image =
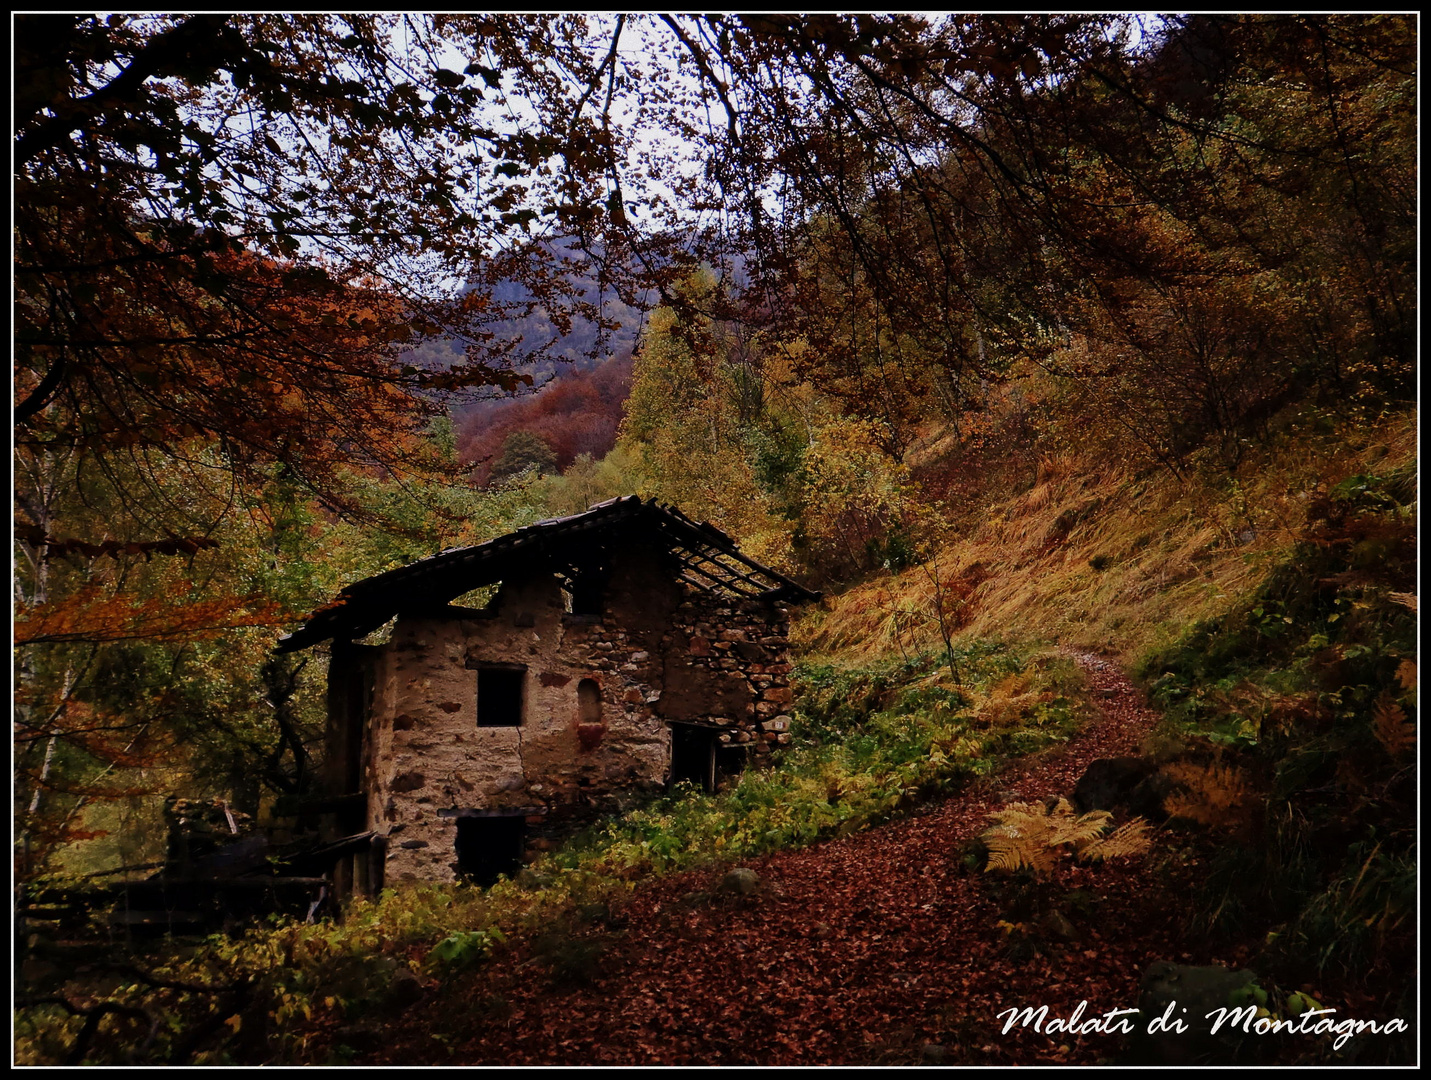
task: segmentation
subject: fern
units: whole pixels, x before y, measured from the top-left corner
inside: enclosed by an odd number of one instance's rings
[[[1015,803],[991,815],[994,825],[981,836],[989,854],[985,871],[1013,871],[1026,867],[1036,875],[1051,873],[1061,857],[1070,856],[1091,861],[1142,853],[1148,849],[1147,822],[1136,818],[1109,836],[1103,837],[1111,822],[1111,814],[1100,809],[1078,816],[1066,799],[1061,797],[1050,807],[1035,803]]]
[[[1141,818],[1135,818],[1120,827],[1108,836],[1100,838],[1079,850],[1079,859],[1092,862],[1117,857],[1124,857],[1146,853],[1152,844],[1148,835],[1149,823]]]
[[[1184,787],[1184,791],[1171,794],[1164,800],[1164,807],[1170,816],[1216,828],[1232,826],[1245,820],[1255,802],[1256,795],[1243,773],[1235,767],[1218,763],[1203,765],[1190,762],[1177,762],[1164,767],[1165,774]]]
[[[1390,757],[1397,758],[1409,750],[1415,745],[1415,728],[1402,709],[1391,696],[1389,692],[1383,691],[1374,702],[1372,724],[1374,735]]]
[[[1018,722],[1028,716],[1034,706],[1052,700],[1052,695],[1029,690],[1033,675],[1026,672],[1014,672],[992,687],[979,705],[977,715],[982,724],[995,728],[1004,727]]]

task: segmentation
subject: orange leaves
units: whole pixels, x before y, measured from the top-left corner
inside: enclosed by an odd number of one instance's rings
[[[1029,802],[1015,802],[990,816],[996,824],[981,835],[989,854],[985,872],[1016,870],[1026,866],[1037,876],[1051,873],[1065,854],[1086,862],[1099,862],[1105,859],[1143,854],[1149,850],[1148,823],[1139,817],[1127,822],[1112,833],[1107,833],[1112,816],[1108,811],[1098,810],[1079,815],[1063,796],[1050,806]]]
[[[145,727],[131,717],[122,716],[71,697],[61,705],[38,732],[24,724],[17,731],[17,743],[57,738],[110,766],[127,769],[153,764],[153,745],[168,741],[165,733]],[[21,765],[16,774],[27,778],[22,786],[37,784],[52,792],[83,795],[93,798],[113,799],[141,793],[142,789],[125,782],[123,774],[110,774],[110,782],[102,783],[92,779],[82,781],[55,770],[37,772]],[[17,705],[29,705],[29,694],[17,694]],[[145,705],[163,704],[158,700]]]
[[[1236,767],[1219,763],[1199,764],[1192,762],[1174,762],[1164,767],[1163,772],[1185,789],[1166,796],[1164,806],[1171,817],[1193,821],[1212,828],[1223,828],[1246,823],[1256,806],[1257,795],[1244,773]]]
[[[13,634],[17,645],[65,642],[107,642],[202,637],[242,627],[272,627],[281,625],[292,616],[275,603],[253,595],[242,597],[222,597],[196,601],[139,600],[125,594],[104,596],[102,587],[93,583],[77,593],[60,600],[17,608]]]
[[[1399,683],[1403,689],[1409,692],[1417,690],[1417,665],[1415,661],[1404,659],[1398,667],[1396,675]]]
[[[1391,758],[1398,758],[1407,754],[1414,748],[1416,737],[1415,726],[1389,692],[1383,690],[1373,705],[1372,728],[1377,740]],[[1411,664],[1410,680],[1414,687],[1415,675],[1415,665]],[[1408,665],[1403,663],[1403,669]]]
[[[411,337],[409,308],[388,288],[360,284],[327,268],[280,263],[229,244],[207,250],[198,240],[178,248],[159,232],[134,231],[124,207],[101,203],[84,193],[72,228],[30,220],[24,259],[34,267],[21,277],[16,386],[29,403],[16,437],[20,453],[37,454],[56,445],[79,447],[97,458],[123,457],[155,475],[164,468],[159,455],[192,456],[188,441],[199,438],[222,447],[222,465],[244,480],[266,482],[272,464],[281,463],[313,491],[337,501],[343,467],[355,465],[411,472],[430,471],[411,437],[440,406],[432,390],[491,382],[493,373],[481,365],[459,365],[450,372],[400,366],[397,352]],[[71,549],[83,554],[178,553],[188,548],[181,540],[170,553],[161,541],[146,550],[83,547],[79,540]],[[135,499],[148,499],[164,485],[136,483]],[[175,507],[146,504],[140,517]]]

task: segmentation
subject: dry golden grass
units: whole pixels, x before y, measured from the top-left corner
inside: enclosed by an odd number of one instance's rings
[[[1043,640],[1130,657],[1176,638],[1190,623],[1222,613],[1251,591],[1295,541],[1313,495],[1357,472],[1384,472],[1416,460],[1415,415],[1401,414],[1345,431],[1328,433],[1289,432],[1231,473],[1210,465],[1194,469],[1182,481],[1163,470],[1135,474],[1105,458],[1080,460],[1068,454],[1042,459],[1032,488],[989,498],[982,519],[941,545],[931,562],[938,572],[920,566],[862,583],[801,614],[792,631],[806,654],[854,663],[939,646],[938,598],[963,582],[967,598],[946,622],[957,637],[1006,637]]]

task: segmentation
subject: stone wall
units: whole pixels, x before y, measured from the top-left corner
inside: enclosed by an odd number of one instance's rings
[[[387,835],[387,880],[451,880],[455,877],[458,822],[462,815],[514,815],[526,819],[528,852],[542,849],[596,817],[629,807],[665,789],[669,775],[672,720],[711,727],[722,742],[764,754],[788,737],[788,611],[781,605],[713,597],[678,584],[663,551],[634,547],[613,556],[600,616],[569,614],[559,578],[543,571],[505,582],[492,605],[482,613],[458,608],[420,618],[400,617],[389,643],[374,652],[372,704],[363,755],[368,828]],[[495,669],[521,672],[521,726],[482,727],[478,713],[478,672]]]
[[[721,729],[718,738],[726,745],[747,745],[758,755],[768,754],[772,746],[789,742],[789,707],[793,699],[789,684],[788,642],[789,614],[786,605],[691,592],[675,611],[665,646],[665,686],[658,708],[666,719],[707,724]]]

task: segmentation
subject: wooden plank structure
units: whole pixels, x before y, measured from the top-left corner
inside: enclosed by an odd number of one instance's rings
[[[379,860],[386,841],[369,830],[326,842],[313,829],[300,838],[277,843],[268,830],[255,828],[249,816],[232,810],[225,801],[170,797],[164,806],[169,829],[167,857],[161,862],[120,868],[74,884],[21,887],[17,905],[18,927],[48,932],[58,930],[83,936],[92,915],[99,914],[111,928],[138,934],[214,932],[232,923],[279,912],[311,919],[335,898],[333,873],[340,860],[357,852],[378,852]],[[289,800],[292,819],[310,819],[331,808],[335,800]],[[101,878],[155,869],[145,878],[104,882]]]
[[[350,641],[370,633],[400,613],[413,613],[442,608],[463,594],[539,565],[556,567],[573,582],[601,566],[605,552],[635,535],[657,540],[675,564],[681,581],[690,587],[706,592],[767,600],[816,600],[821,595],[741,553],[730,536],[710,523],[694,521],[675,508],[629,494],[597,504],[581,514],[541,521],[480,545],[452,548],[346,586],[333,602],[313,612],[301,628],[279,640],[278,652],[296,651],[328,639]]]

